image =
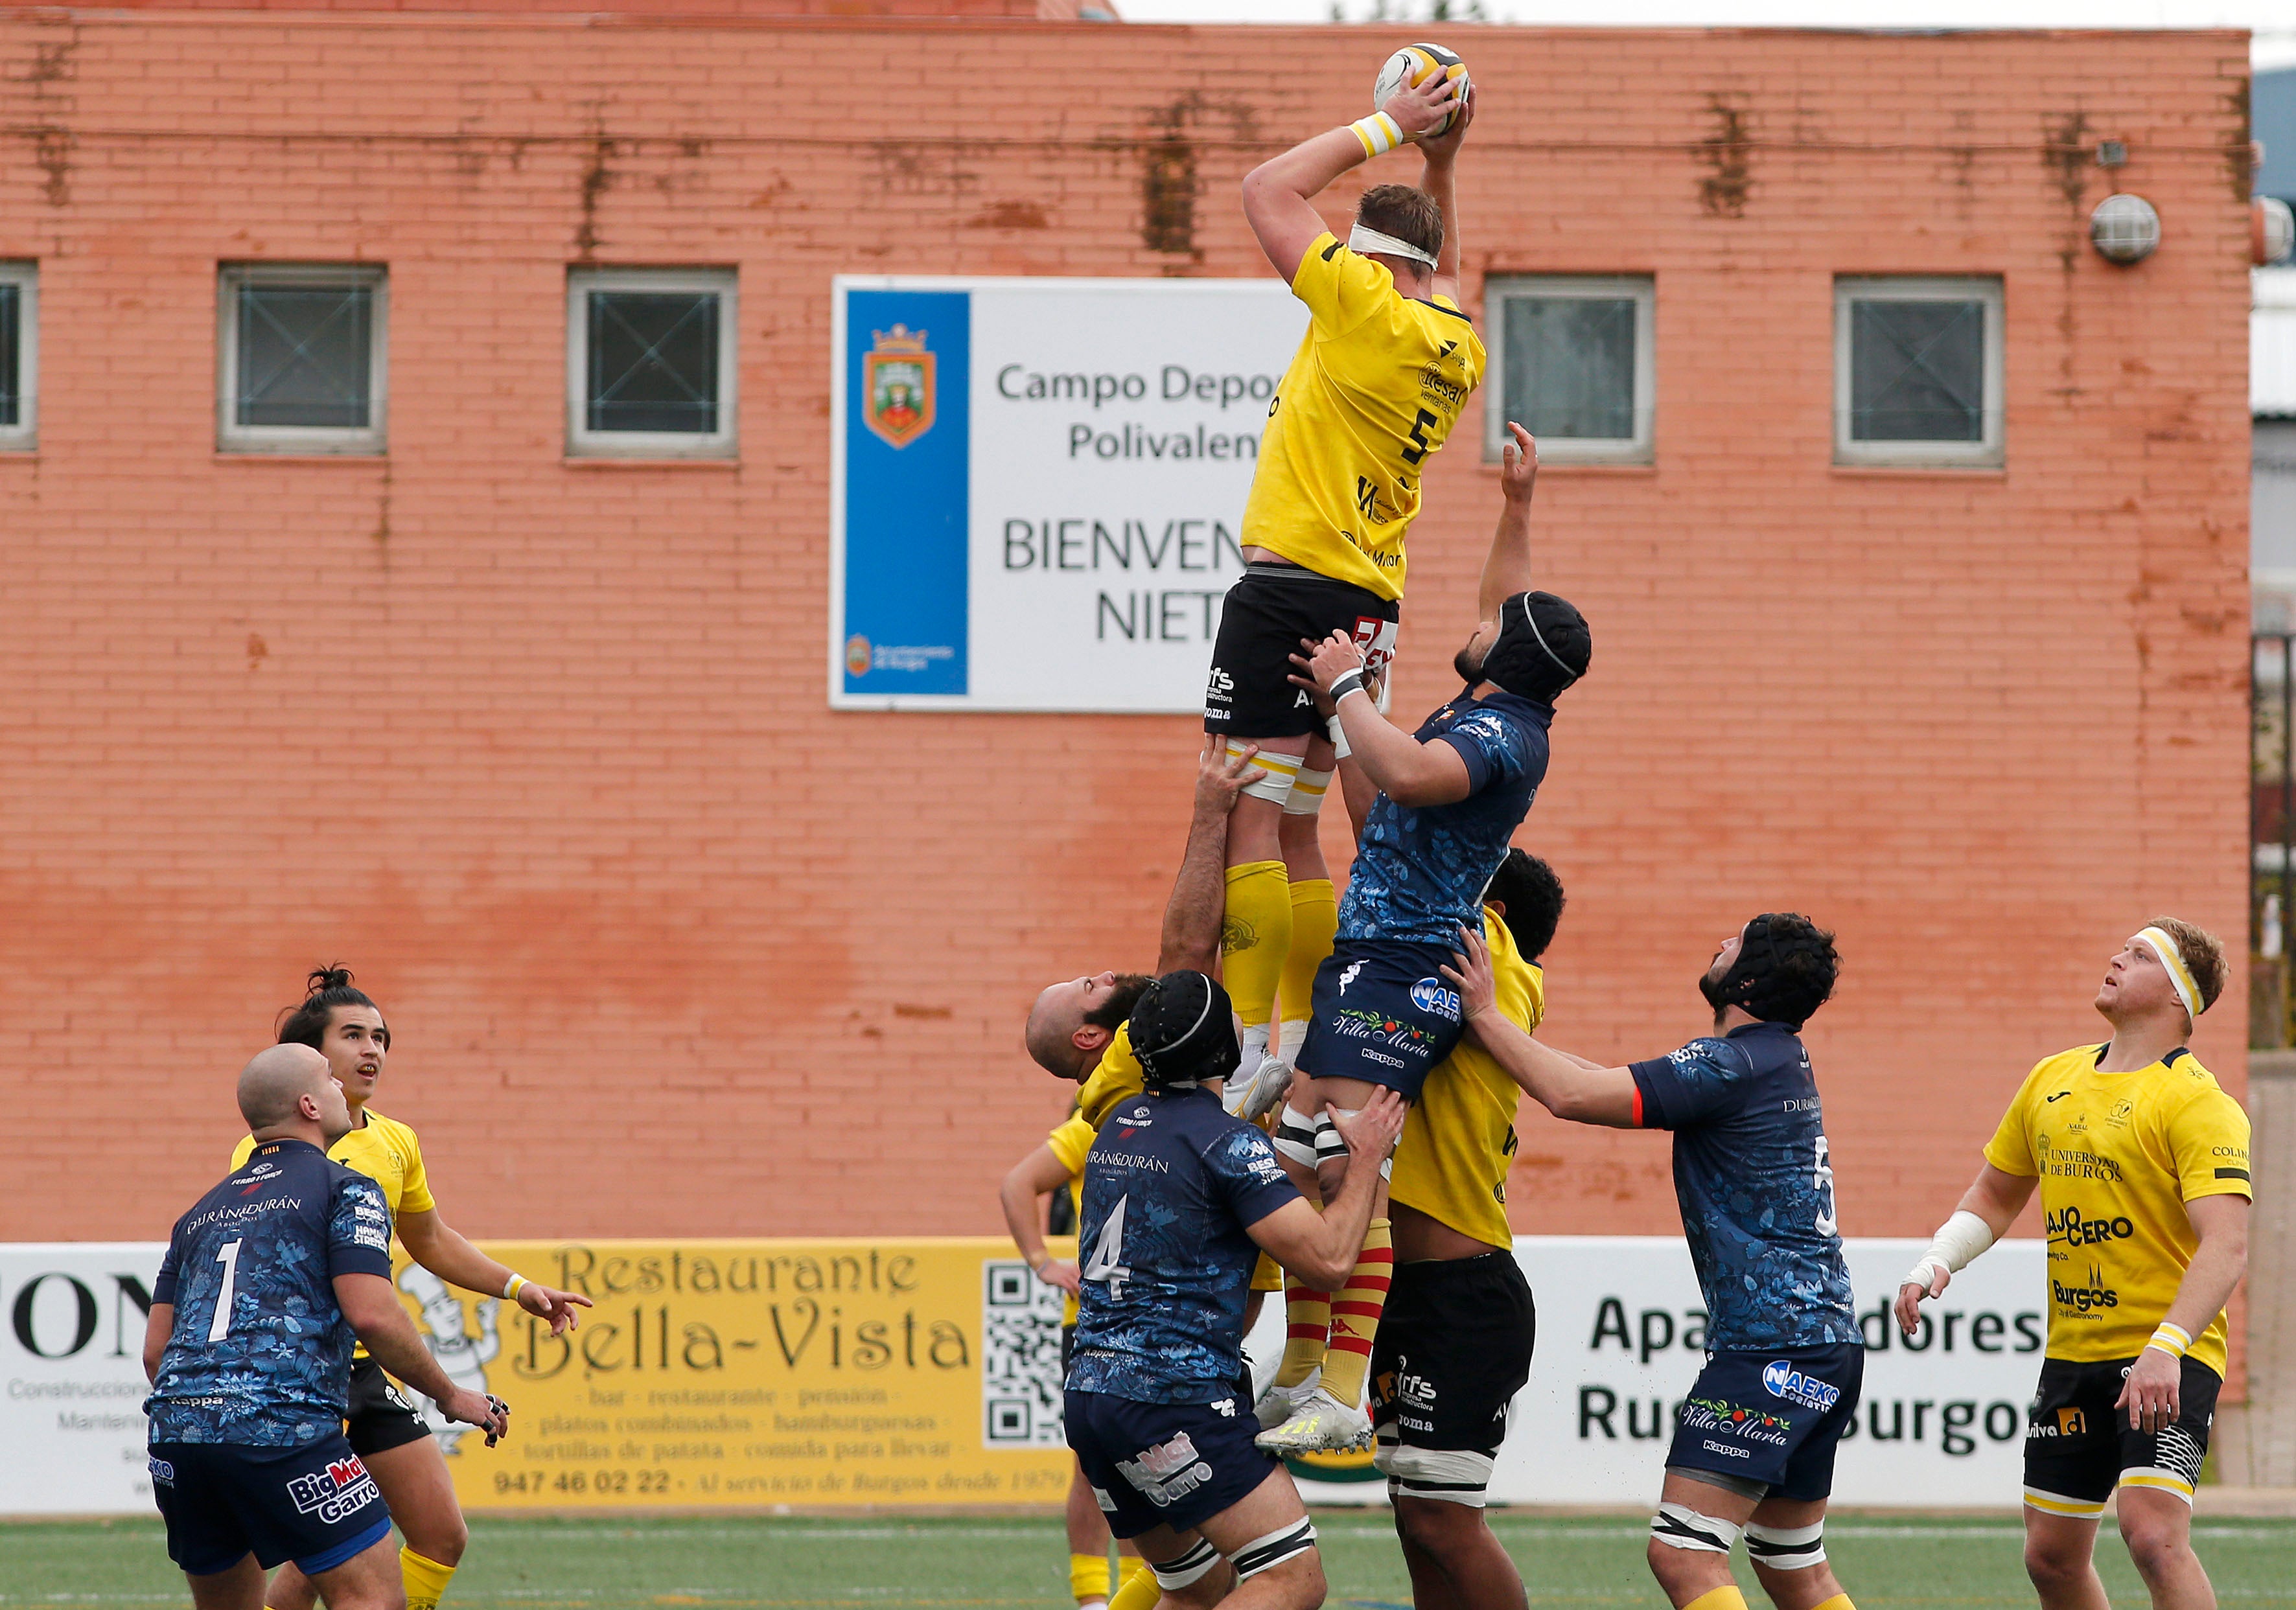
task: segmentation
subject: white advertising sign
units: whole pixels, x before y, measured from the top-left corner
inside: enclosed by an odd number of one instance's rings
[[[143,1402],[148,1392],[140,1358],[152,1286],[166,1248],[163,1243],[0,1244],[0,1374],[6,1383],[0,1407],[0,1515],[142,1513],[152,1509]]]
[[[1515,1248],[1538,1307],[1537,1345],[1529,1384],[1518,1396],[1490,1492],[1493,1502],[1535,1505],[1655,1505],[1677,1413],[1703,1363],[1704,1308],[1691,1263],[1680,1238],[1520,1238]],[[1886,1312],[1900,1278],[1927,1247],[1925,1240],[1852,1240],[1845,1246],[1867,1351],[1856,1431],[1841,1443],[1833,1496],[1842,1503],[1878,1507],[2013,1507],[2020,1501],[2025,1407],[2035,1390],[2046,1333],[2044,1242],[2004,1241],[1958,1276],[1910,1346]],[[1373,1483],[1332,1480],[1305,1488],[1315,1502],[1379,1502],[1384,1491]],[[1255,1361],[1274,1361],[1283,1347],[1282,1310],[1272,1300],[1250,1341]]]
[[[1224,592],[1241,571],[1240,524],[1272,397],[1308,322],[1305,308],[1273,277],[1259,280],[838,279],[835,288],[831,704],[834,707],[1199,713]]]

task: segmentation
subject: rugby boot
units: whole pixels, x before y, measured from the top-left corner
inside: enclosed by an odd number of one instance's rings
[[[1342,1404],[1318,1385],[1303,1393],[1291,1418],[1277,1427],[1261,1432],[1254,1440],[1261,1450],[1279,1454],[1363,1451],[1373,1445],[1373,1428],[1368,1417],[1362,1410]]]

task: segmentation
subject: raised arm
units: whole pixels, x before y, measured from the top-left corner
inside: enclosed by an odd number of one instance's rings
[[[1920,1301],[1942,1295],[1955,1272],[1965,1266],[2005,1232],[2029,1200],[2038,1182],[2035,1177],[2013,1174],[1987,1161],[1924,1254],[1900,1285],[1893,1308],[1901,1328],[1908,1336],[1918,1331]]]
[[[1319,1214],[1299,1197],[1247,1228],[1250,1238],[1281,1266],[1317,1287],[1335,1290],[1345,1285],[1354,1268],[1371,1216],[1382,1167],[1400,1133],[1408,1110],[1395,1091],[1382,1089],[1359,1112],[1326,1108],[1349,1147],[1346,1177],[1339,1196]]]
[[[1463,1013],[1471,1034],[1521,1089],[1560,1119],[1611,1127],[1636,1128],[1636,1090],[1631,1072],[1624,1067],[1605,1067],[1542,1045],[1505,1018],[1496,1006],[1495,977],[1482,936],[1470,928],[1461,929],[1462,953],[1454,953],[1454,966],[1440,969],[1459,987]]]
[[[1159,975],[1186,968],[1217,977],[1221,925],[1225,911],[1226,835],[1229,817],[1243,788],[1267,774],[1252,764],[1259,749],[1249,744],[1233,759],[1225,753],[1225,739],[1209,739],[1201,756],[1189,834],[1182,863],[1165,911],[1157,971]]]
[[[1382,151],[1434,126],[1449,110],[1456,91],[1456,82],[1435,75],[1423,87],[1401,87],[1374,118],[1319,134],[1254,168],[1242,182],[1242,201],[1246,217],[1271,265],[1291,284],[1311,244],[1329,228],[1311,200],[1341,175]],[[1445,210],[1447,241],[1441,261],[1450,264],[1451,295],[1456,296],[1456,249],[1448,243],[1456,204],[1435,192]],[[1464,118],[1461,127],[1447,135],[1451,154],[1442,160],[1446,187]],[[1381,117],[1392,120],[1385,132],[1373,127]],[[1431,156],[1429,168],[1431,175],[1438,160]]]
[[[1501,481],[1503,503],[1480,581],[1478,595],[1479,620],[1496,620],[1505,601],[1532,586],[1529,535],[1531,502],[1538,467],[1536,441],[1522,425],[1510,421],[1505,427],[1512,439],[1504,446]]]
[[[1457,302],[1460,295],[1462,251],[1460,216],[1456,193],[1456,163],[1464,138],[1475,113],[1475,91],[1471,87],[1455,124],[1441,135],[1418,142],[1424,160],[1420,187],[1437,201],[1444,222],[1443,243],[1433,274],[1432,293]]]
[[[1305,672],[1291,674],[1290,681],[1334,702],[1354,761],[1368,781],[1399,805],[1412,807],[1456,802],[1468,797],[1473,784],[1465,760],[1451,744],[1439,740],[1425,744],[1388,722],[1364,685],[1365,663],[1359,648],[1346,631],[1336,630],[1321,643],[1302,640],[1303,653],[1290,657]]]

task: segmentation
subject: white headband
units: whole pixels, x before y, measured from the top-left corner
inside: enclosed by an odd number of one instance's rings
[[[2157,927],[2146,927],[2134,939],[2147,943],[2157,954],[2188,1017],[2195,1020],[2203,1009],[2196,984],[2176,942],[2167,932]]]
[[[1421,263],[1431,269],[1438,266],[1435,257],[1416,247],[1358,223],[1352,227],[1347,244],[1349,249],[1361,255],[1379,254],[1398,257]]]

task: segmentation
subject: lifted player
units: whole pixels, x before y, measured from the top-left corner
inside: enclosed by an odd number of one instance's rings
[[[404,1379],[433,1396],[444,1415],[484,1427],[490,1441],[506,1428],[508,1410],[494,1398],[456,1387],[419,1339],[390,1282],[391,1219],[381,1189],[368,1177],[326,1158],[322,1150],[351,1132],[352,1115],[324,1056],[310,1048],[282,1044],[257,1055],[238,1077],[238,1107],[253,1136],[252,1156],[177,1221],[155,1283],[144,1348],[152,1477],[172,1558],[185,1572],[196,1610],[260,1610],[266,1567],[290,1560],[336,1610],[400,1610],[406,1601],[385,1495],[343,1435],[355,1336]]]
[[[1297,643],[1341,631],[1356,640],[1374,671],[1392,658],[1405,576],[1405,535],[1419,511],[1424,461],[1442,446],[1485,369],[1484,347],[1458,304],[1460,249],[1454,168],[1474,108],[1456,102],[1458,81],[1436,76],[1352,127],[1328,130],[1253,169],[1242,185],[1244,214],[1269,261],[1311,313],[1308,328],[1272,403],[1240,532],[1246,572],[1226,594],[1209,674],[1204,730],[1235,745],[1257,742],[1266,776],[1245,791],[1229,835],[1226,980],[1245,1024],[1243,1075],[1250,1077],[1265,1058],[1279,987],[1289,1037],[1303,1032],[1315,969],[1331,946],[1335,902],[1315,829],[1334,758],[1311,701],[1287,680]],[[1312,200],[1344,172],[1406,142],[1417,142],[1424,159],[1421,187],[1380,184],[1364,193],[1347,243],[1331,234]],[[1456,119],[1440,137],[1422,138],[1456,110]]]
[[[1315,1610],[1325,1595],[1312,1524],[1283,1464],[1253,1446],[1251,1418],[1240,1410],[1241,1342],[1250,1271],[1261,1250],[1314,1280],[1333,1280],[1349,1266],[1369,1217],[1379,1168],[1402,1124],[1403,1107],[1390,1096],[1338,1119],[1354,1146],[1349,1177],[1322,1216],[1288,1182],[1264,1133],[1223,1111],[1217,1088],[1241,1060],[1234,1019],[1226,991],[1200,971],[1174,971],[1144,992],[1132,1019],[1133,1041],[1147,1084],[1143,1094],[1119,1104],[1092,1147],[1079,1244],[1090,1249],[1064,1410],[1068,1439],[1116,1535],[1136,1541],[1170,1603],[1205,1608],[1224,1598],[1233,1579],[1237,1610]]]
[[[1864,1352],[1842,1251],[1818,1091],[1799,1031],[1830,995],[1840,967],[1831,936],[1798,913],[1764,913],[1723,944],[1698,985],[1714,1013],[1714,1032],[1662,1057],[1611,1068],[1550,1049],[1521,1033],[1496,1009],[1490,963],[1479,934],[1462,930],[1465,955],[1451,968],[1475,1037],[1558,1117],[1596,1125],[1673,1130],[1673,1172],[1687,1242],[1709,1312],[1708,1361],[1680,1410],[1646,1557],[1677,1610],[1745,1610],[1728,1558],[1742,1532],[1759,1582],[1778,1610],[1852,1610],[1825,1557],[1822,1529],[1838,1443],[1857,1412]]]
[[[1554,701],[1588,669],[1592,636],[1577,609],[1550,593],[1529,591],[1529,530],[1536,445],[1518,424],[1501,478],[1505,499],[1479,589],[1480,622],[1453,663],[1466,686],[1411,733],[1389,724],[1363,688],[1364,655],[1341,631],[1293,659],[1310,673],[1293,681],[1332,701],[1356,765],[1377,789],[1339,919],[1336,947],[1317,970],[1293,1100],[1277,1127],[1277,1148],[1303,1192],[1334,1189],[1345,1145],[1337,1132],[1313,1116],[1327,1104],[1357,1108],[1380,1086],[1414,1101],[1428,1074],[1458,1042],[1463,1027],[1456,998],[1439,977],[1464,926],[1481,923],[1481,896],[1546,775]],[[1367,1446],[1371,1423],[1357,1406],[1391,1269],[1388,1221],[1376,1215],[1357,1270],[1332,1300],[1320,1384],[1300,1392],[1317,1359],[1316,1293],[1293,1299],[1286,1360],[1276,1384],[1296,1392],[1292,1418],[1263,1435],[1263,1445],[1287,1452]]]
[[[2227,1356],[2225,1305],[2244,1271],[2251,1194],[2249,1118],[2185,1047],[2196,1017],[2215,1002],[2227,974],[2220,942],[2193,924],[2161,917],[2128,940],[2112,961],[2093,1004],[2113,1029],[2110,1040],[2052,1056],[2032,1068],[1986,1148],[1979,1175],[1897,1295],[1897,1318],[1909,1335],[1920,1326],[1918,1305],[2007,1230],[2039,1184],[2047,1234],[2050,1313],[2047,1342],[2025,1442],[2026,1569],[2046,1610],[2105,1610],[2105,1593],[2092,1557],[2104,1503],[2114,1499],[2120,1532],[2158,1610],[2214,1610],[2215,1593],[2190,1544],[2192,1507]]]

